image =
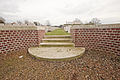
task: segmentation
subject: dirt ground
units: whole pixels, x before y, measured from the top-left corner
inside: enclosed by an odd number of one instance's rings
[[[82,57],[73,60],[63,61],[49,61],[39,60],[34,58],[27,53],[27,50],[21,50],[19,51],[10,53],[6,55],[0,54],[0,80],[120,80],[120,55],[116,55],[109,53],[100,52],[94,51],[86,51]],[[24,57],[21,57],[22,56]]]

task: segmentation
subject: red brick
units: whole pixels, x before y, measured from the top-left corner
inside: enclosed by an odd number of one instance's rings
[[[118,47],[119,49],[120,44],[119,46],[120,40],[120,36],[118,35],[120,35],[119,31],[120,33],[120,28],[109,28],[99,29],[95,29],[91,28],[93,29],[78,29],[77,32],[77,34],[80,34],[78,35],[73,35],[76,34],[76,33],[73,29],[72,32],[72,36],[74,41],[72,42],[75,42],[75,46],[79,46],[84,47],[87,49],[94,49],[98,50],[96,49],[102,50],[101,47],[104,47],[106,51],[110,51],[111,48],[111,51],[117,52],[119,51],[116,51]],[[116,45],[113,43],[117,43]]]
[[[13,51],[17,49],[24,48],[28,48],[25,46],[31,47],[29,46],[33,46],[37,44],[37,46],[40,42],[40,41],[44,35],[45,31],[44,30],[40,31],[41,30],[37,31],[39,30],[9,30],[11,31],[7,30],[2,30],[4,31],[0,31],[0,34],[6,34],[8,35],[3,35],[2,38],[0,36],[0,40],[1,44],[2,44],[4,45],[0,46],[0,51],[1,49],[3,54],[3,51],[4,53],[10,50],[10,51],[14,50]],[[19,46],[20,44],[22,45],[26,45],[24,46]],[[6,49],[4,50],[3,49],[2,51],[2,47]],[[35,32],[32,34],[30,33]],[[39,34],[39,36],[38,36],[38,32]],[[40,37],[41,38],[37,38],[39,37]],[[21,35],[22,34],[24,35]],[[23,38],[25,39],[22,39]],[[26,43],[28,44],[25,44]]]

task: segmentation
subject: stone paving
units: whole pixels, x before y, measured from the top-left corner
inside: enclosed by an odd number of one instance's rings
[[[49,60],[47,59],[51,60],[49,59],[54,60],[52,59],[56,60],[61,59],[59,60],[70,59],[82,56],[82,55],[85,51],[85,48],[77,47],[78,48],[72,47],[32,47],[28,49],[28,51],[32,56],[39,57],[39,59],[45,59]]]

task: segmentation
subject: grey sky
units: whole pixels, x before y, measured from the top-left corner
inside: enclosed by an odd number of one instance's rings
[[[51,24],[63,24],[67,21],[72,21],[76,18],[79,18],[81,21],[86,22],[91,21],[89,20],[95,17],[99,18],[102,22],[103,23],[116,23],[120,22],[120,0],[0,0],[0,16],[4,17],[7,21],[8,22],[12,22],[18,20],[25,20],[34,21],[38,21],[43,24],[44,24],[46,20],[50,20]]]

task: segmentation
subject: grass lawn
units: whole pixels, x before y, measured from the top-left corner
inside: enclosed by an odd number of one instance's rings
[[[46,35],[70,35],[70,34],[66,32],[62,29],[57,29],[51,32],[47,32]]]

